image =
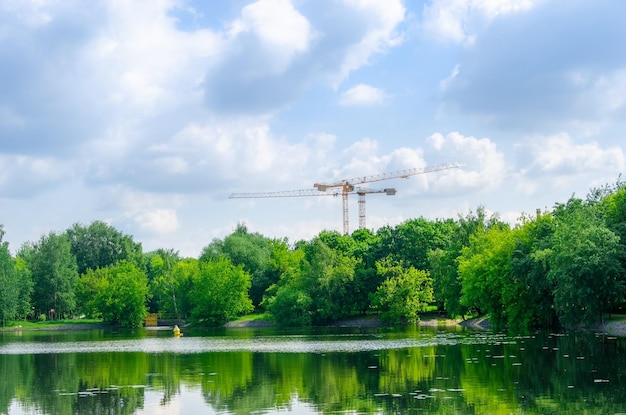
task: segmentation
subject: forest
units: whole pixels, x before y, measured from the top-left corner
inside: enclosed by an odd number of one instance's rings
[[[494,328],[521,332],[543,328],[593,326],[608,312],[623,312],[626,305],[626,185],[619,180],[614,184],[592,189],[585,199],[571,197],[566,203],[556,203],[552,209],[523,215],[513,227],[481,207],[453,219],[410,219],[396,226],[384,226],[375,232],[361,228],[350,235],[324,230],[311,240],[291,242],[254,233],[241,224],[228,236],[210,241],[197,258],[182,258],[174,248],[143,252],[141,244],[104,222],[95,221],[88,225],[78,223],[63,232],[43,234],[38,241],[25,243],[12,256],[0,226],[0,318],[3,326],[17,320],[89,317],[120,326],[141,326],[148,313],[157,313],[163,318],[179,319],[198,325],[220,325],[248,314],[263,313],[277,325],[292,326],[322,325],[352,317],[374,315],[391,324],[415,324],[423,312],[434,309],[452,318],[488,315]]]

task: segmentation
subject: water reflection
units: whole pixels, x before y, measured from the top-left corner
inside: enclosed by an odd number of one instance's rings
[[[403,413],[416,411],[427,414],[447,413],[474,414],[544,413],[626,413],[626,339],[580,334],[566,336],[550,334],[523,337],[435,331],[386,331],[290,334],[262,330],[222,332],[172,339],[169,333],[101,333],[99,339],[88,333],[23,334],[21,338],[5,332],[0,341],[0,413],[19,414],[97,414],[226,413],[230,414],[267,413],[329,413],[350,411],[360,413]]]

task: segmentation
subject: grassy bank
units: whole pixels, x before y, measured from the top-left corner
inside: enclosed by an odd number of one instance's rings
[[[252,314],[240,317],[239,319],[230,322],[225,325],[227,327],[244,327],[267,326],[273,325],[271,317],[268,313],[261,313],[259,314]]]
[[[58,329],[66,327],[79,328],[83,327],[85,328],[97,325],[101,325],[105,323],[100,319],[63,319],[61,320],[31,321],[32,320],[16,321],[12,322],[1,328],[5,330],[28,329]]]

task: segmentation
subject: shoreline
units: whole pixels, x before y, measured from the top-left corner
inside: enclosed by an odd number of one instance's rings
[[[461,326],[472,330],[481,331],[487,331],[491,330],[491,325],[487,317],[481,317],[464,320],[451,319],[435,317],[423,319],[416,323],[417,326],[432,327],[446,327]],[[0,327],[0,332],[33,331],[83,330],[116,328],[117,327],[104,323],[82,324],[70,324],[44,327],[23,327],[19,326],[9,327]],[[328,327],[387,327],[378,317],[363,317],[359,318],[337,321],[326,326]],[[626,320],[616,320],[602,323],[596,326],[593,330],[607,335],[621,337],[626,337]],[[223,327],[232,328],[251,328],[274,327],[273,323],[269,321],[235,321],[224,324]],[[164,330],[169,329],[169,325],[159,327],[148,327],[145,329],[160,330]]]

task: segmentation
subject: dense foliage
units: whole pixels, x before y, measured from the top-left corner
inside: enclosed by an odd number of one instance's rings
[[[452,317],[488,314],[496,327],[518,331],[559,326],[594,325],[607,312],[624,309],[626,293],[626,186],[620,182],[592,190],[585,199],[572,198],[548,211],[523,216],[513,228],[481,207],[455,219],[440,220],[410,219],[394,227],[386,226],[375,232],[357,229],[351,236],[325,230],[311,240],[291,244],[285,239],[270,239],[239,225],[228,237],[211,240],[197,258],[181,258],[177,251],[165,248],[143,254],[141,244],[99,220],[87,226],[77,223],[64,233],[43,235],[36,243],[25,243],[12,258],[0,226],[0,319],[4,322],[20,318],[56,318],[83,315],[98,317],[117,325],[139,326],[147,312],[159,313],[162,317],[187,320],[201,324],[221,324],[253,311],[267,313],[280,325],[319,325],[350,317],[376,314],[393,323],[414,323],[422,311],[434,307]]]

